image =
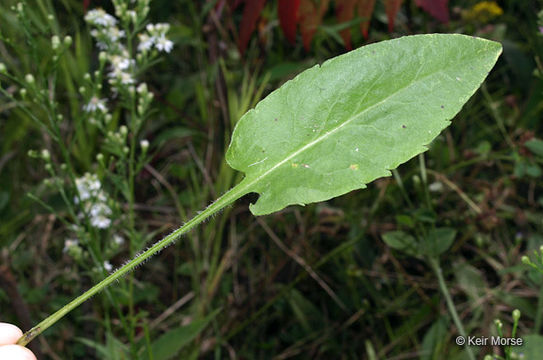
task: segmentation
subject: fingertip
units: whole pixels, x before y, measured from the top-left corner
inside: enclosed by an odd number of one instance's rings
[[[34,354],[27,348],[22,346],[16,345],[4,345],[0,347],[0,359],[21,360],[37,360]]]
[[[1,323],[0,321],[0,345],[15,344],[19,338],[23,335],[22,331],[16,326],[12,324],[8,323]],[[1,360],[4,357],[0,357]]]

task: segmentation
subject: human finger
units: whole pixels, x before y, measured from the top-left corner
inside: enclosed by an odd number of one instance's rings
[[[28,348],[18,345],[2,345],[0,348],[0,359],[19,360],[37,360],[35,356]]]
[[[12,324],[6,323],[1,323],[0,321],[0,345],[15,344],[19,338],[23,335],[22,331],[16,326]],[[1,359],[5,359],[2,357],[0,357]]]

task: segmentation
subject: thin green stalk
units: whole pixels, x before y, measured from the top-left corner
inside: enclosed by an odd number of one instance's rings
[[[538,298],[537,308],[535,320],[534,331],[535,334],[539,334],[540,332],[543,319],[543,287],[541,287],[540,290]]]
[[[419,157],[419,161],[421,176],[425,198],[427,205],[430,210],[432,210],[431,198],[430,197],[427,178],[427,171],[425,163],[424,154],[425,153],[421,153],[418,157]]]
[[[509,146],[514,149],[515,146],[505,127],[505,122],[501,114],[498,109],[498,104],[494,101],[487,88],[484,82],[481,87],[481,91],[487,103],[487,107],[488,107],[492,115],[496,121],[498,127],[502,135]]]
[[[244,195],[251,191],[252,181],[243,181],[227,192],[204,210],[179,228],[153,245],[148,249],[117,270],[99,283],[75,299],[28,331],[18,340],[17,344],[24,346],[48,328],[81,304],[96,294],[131,271],[137,266],[145,261],[153,255],[169,245],[181,236],[208,218]]]
[[[467,334],[461,322],[457,312],[450,294],[447,287],[442,273],[442,269],[439,262],[438,258],[429,258],[428,261],[432,269],[437,276],[440,289],[444,297],[450,314],[457,328],[459,333],[466,341],[465,347],[470,360],[477,360],[471,348],[467,344]]]

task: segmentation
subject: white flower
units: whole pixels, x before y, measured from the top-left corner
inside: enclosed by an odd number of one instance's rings
[[[113,268],[112,264],[108,261],[104,261],[103,265],[104,269],[108,272],[110,272],[114,269]]]
[[[119,55],[114,55],[109,58],[109,59],[111,63],[113,71],[118,70],[127,70],[134,61],[130,58]]]
[[[173,42],[166,38],[166,34],[171,26],[166,23],[160,23],[156,24],[148,24],[146,27],[148,34],[139,34],[140,42],[138,49],[141,52],[149,51],[154,44],[156,49],[160,51],[164,51],[169,53],[173,47]]]
[[[138,51],[142,52],[146,52],[150,50],[154,44],[155,38],[148,35],[148,34],[143,33],[138,35],[139,39]]]
[[[125,36],[125,31],[121,30],[120,30],[116,27],[110,27],[109,29],[108,27],[106,34],[110,40],[110,42],[116,42],[122,38],[126,37]]]
[[[89,214],[91,218],[97,218],[101,216],[106,216],[111,215],[112,211],[111,210],[106,204],[102,202],[98,202],[98,203],[93,204],[90,209]]]
[[[139,85],[138,86],[136,90],[137,90],[138,94],[146,94],[148,93],[148,89],[147,84],[143,82]]]
[[[99,8],[88,11],[86,15],[85,14],[85,19],[89,24],[97,26],[109,27],[113,26],[118,22],[115,18],[107,13],[103,9]]]
[[[102,112],[103,113],[107,113],[106,100],[107,99],[99,99],[98,97],[94,96],[90,99],[90,100],[88,104],[84,105],[83,108],[84,111],[89,113],[94,112],[98,110]]]
[[[76,179],[76,185],[79,195],[79,200],[84,201],[93,198],[102,198],[105,196],[99,193],[101,186],[100,182],[95,174],[86,173],[83,177]],[[77,205],[78,202],[77,197],[74,201]]]
[[[63,252],[65,253],[69,251],[71,247],[77,246],[79,245],[79,241],[76,239],[66,239],[64,243],[64,245]]]
[[[134,79],[131,74],[125,72],[121,72],[117,78],[121,84],[127,85],[132,84],[135,82]]]
[[[115,234],[113,238],[115,244],[120,246],[121,245],[124,243],[124,238],[122,236]]]
[[[92,226],[100,229],[104,229],[109,227],[111,223],[111,219],[108,218],[104,216],[98,216],[96,217],[92,217],[90,220]]]
[[[172,50],[173,46],[173,42],[167,39],[166,38],[165,36],[161,36],[161,37],[157,39],[155,45],[156,49],[160,51],[164,51],[168,53]]]
[[[442,192],[443,190],[443,185],[441,182],[437,181],[428,185],[429,191],[432,192]]]
[[[120,52],[124,50],[124,46],[119,42],[120,39],[125,37],[125,31],[119,29],[115,26],[107,27],[94,29],[90,31],[91,36],[95,38],[97,42],[97,46],[102,50],[106,50],[116,52]]]

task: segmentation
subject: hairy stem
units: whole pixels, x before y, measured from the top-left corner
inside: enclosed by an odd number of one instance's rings
[[[139,255],[94,286],[48,317],[28,331],[16,342],[23,347],[44,331],[81,304],[107,287],[131,271],[137,266],[175,241],[182,235],[201,223],[209,217],[216,213],[250,191],[250,183],[243,181],[227,192],[204,210],[179,228],[153,245],[144,252]]]

